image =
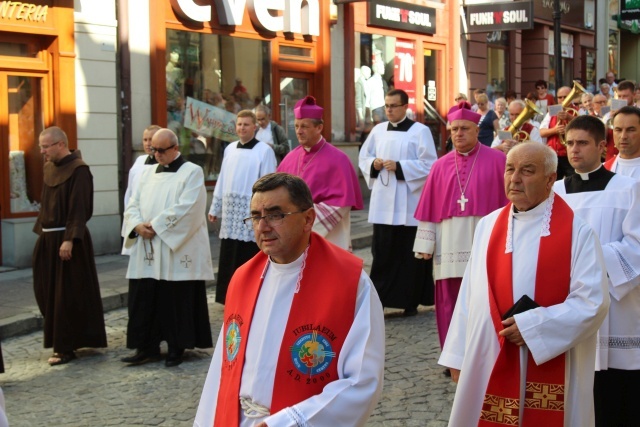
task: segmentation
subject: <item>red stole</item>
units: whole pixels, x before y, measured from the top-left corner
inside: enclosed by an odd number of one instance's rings
[[[555,195],[553,203],[549,236],[541,237],[536,272],[535,295],[530,295],[540,306],[546,307],[563,302],[569,294],[570,280],[573,212],[563,199]],[[526,390],[522,426],[562,426],[564,422],[565,368],[565,355],[563,354],[539,366],[534,361],[533,357],[529,354],[527,367]],[[485,396],[483,407],[480,416],[478,426],[518,425],[520,401],[520,364],[519,347],[499,336],[500,352],[493,368]],[[511,203],[500,212],[491,234],[487,255],[487,275],[489,286],[489,298],[491,317],[497,333],[505,328],[500,321],[503,315],[514,303],[513,292],[512,253],[505,253],[505,246],[507,235],[507,227],[512,207]]]
[[[615,155],[613,156],[604,162],[604,166],[607,170],[612,171],[613,171],[613,166],[617,157],[617,155]]]
[[[560,138],[558,134],[554,134],[554,135],[547,137],[547,145],[553,149],[557,154],[558,157],[567,157],[566,147],[561,143]],[[557,116],[550,117],[549,129],[553,129],[557,123]]]
[[[337,361],[346,336],[350,329],[354,318],[358,284],[363,264],[362,260],[313,233],[310,243],[298,292],[294,295],[285,331],[283,337],[273,337],[274,342],[281,341],[270,410],[272,414],[321,393],[326,384],[338,379]],[[225,339],[220,384],[214,426],[238,426],[240,417],[239,393],[247,343],[256,303],[263,281],[267,256],[262,251],[236,271],[230,283],[224,313],[224,333]]]
[[[606,141],[605,160],[609,160],[615,157],[619,152],[617,148],[615,146],[614,138],[612,129],[607,127]]]

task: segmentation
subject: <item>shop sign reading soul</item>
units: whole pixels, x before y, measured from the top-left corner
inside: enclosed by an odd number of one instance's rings
[[[215,3],[219,21],[221,25],[238,26],[242,25],[245,10],[248,6],[251,21],[257,29],[271,32],[295,33],[307,36],[320,36],[320,0],[276,0],[208,0],[212,3]],[[170,0],[174,10],[179,17],[198,22],[208,22],[212,20],[212,5],[197,5],[194,0]]]

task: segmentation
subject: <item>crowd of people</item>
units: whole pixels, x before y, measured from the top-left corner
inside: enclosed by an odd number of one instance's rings
[[[183,158],[175,132],[152,125],[143,132],[144,153],[130,171],[122,230],[123,254],[129,255],[129,316],[126,347],[136,351],[121,362],[136,366],[163,358],[168,369],[182,364],[186,349],[213,347],[204,283],[214,279],[206,220],[220,223],[221,250],[215,301],[224,305],[224,316],[195,419],[196,426],[364,425],[382,393],[385,352],[384,308],[399,308],[404,316],[415,316],[419,305],[435,306],[441,353],[439,362],[457,385],[449,426],[490,425],[634,425],[634,404],[640,385],[640,205],[640,108],[634,105],[635,84],[624,80],[616,85],[618,108],[603,112],[599,97],[562,87],[554,99],[538,81],[536,100],[498,99],[490,106],[486,93],[474,92],[477,109],[460,93],[447,115],[452,150],[438,159],[430,129],[407,116],[408,93],[394,89],[384,96],[385,121],[373,127],[359,153],[358,166],[370,191],[369,221],[373,226],[371,274],[363,271],[363,261],[351,253],[350,211],[364,208],[357,173],[348,157],[322,137],[324,110],[311,95],[299,100],[294,109],[296,136],[301,144],[292,151],[279,151],[280,138],[266,108],[239,111],[235,125],[239,140],[226,146],[220,173],[207,216],[203,169]],[[50,126],[39,135],[40,149],[46,159],[42,207],[34,231],[40,235],[34,251],[34,290],[44,321],[44,347],[54,349],[48,362],[52,367],[73,361],[79,348],[108,346],[90,235],[86,225],[93,212],[92,175],[78,150],[71,152],[64,130]],[[161,355],[160,342],[167,342],[167,355]]]

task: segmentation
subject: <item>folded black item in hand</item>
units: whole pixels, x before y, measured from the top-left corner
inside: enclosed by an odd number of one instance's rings
[[[539,304],[538,304],[528,296],[525,294],[503,315],[502,320],[506,320],[508,318],[520,313],[539,307]]]

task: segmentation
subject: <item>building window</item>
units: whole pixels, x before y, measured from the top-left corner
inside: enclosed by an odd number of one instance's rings
[[[385,95],[388,91],[396,88],[404,90],[409,95],[409,106],[407,112],[409,118],[414,119],[416,111],[416,44],[415,40],[363,33],[355,33],[355,55],[354,59],[356,130],[366,135],[376,124],[387,120],[384,107],[385,101]]]
[[[573,87],[574,72],[574,68],[573,34],[561,33],[561,51],[562,55],[561,62],[561,67],[562,75],[561,84],[564,86]],[[555,95],[556,91],[555,82],[555,70],[554,33],[550,31],[549,36],[548,52],[549,54],[549,88],[548,92]]]
[[[176,132],[180,141],[180,152],[189,160],[203,167],[206,181],[216,180],[220,171],[224,149],[229,143],[238,139],[235,133],[235,116],[241,109],[252,109],[261,103],[271,107],[271,77],[270,42],[235,37],[175,30],[167,30],[166,69],[167,117],[168,127]]]
[[[508,33],[503,31],[496,31],[487,34],[487,83],[486,90],[488,98],[493,101],[497,98],[503,97],[507,90],[508,72],[508,48],[509,44]]]

